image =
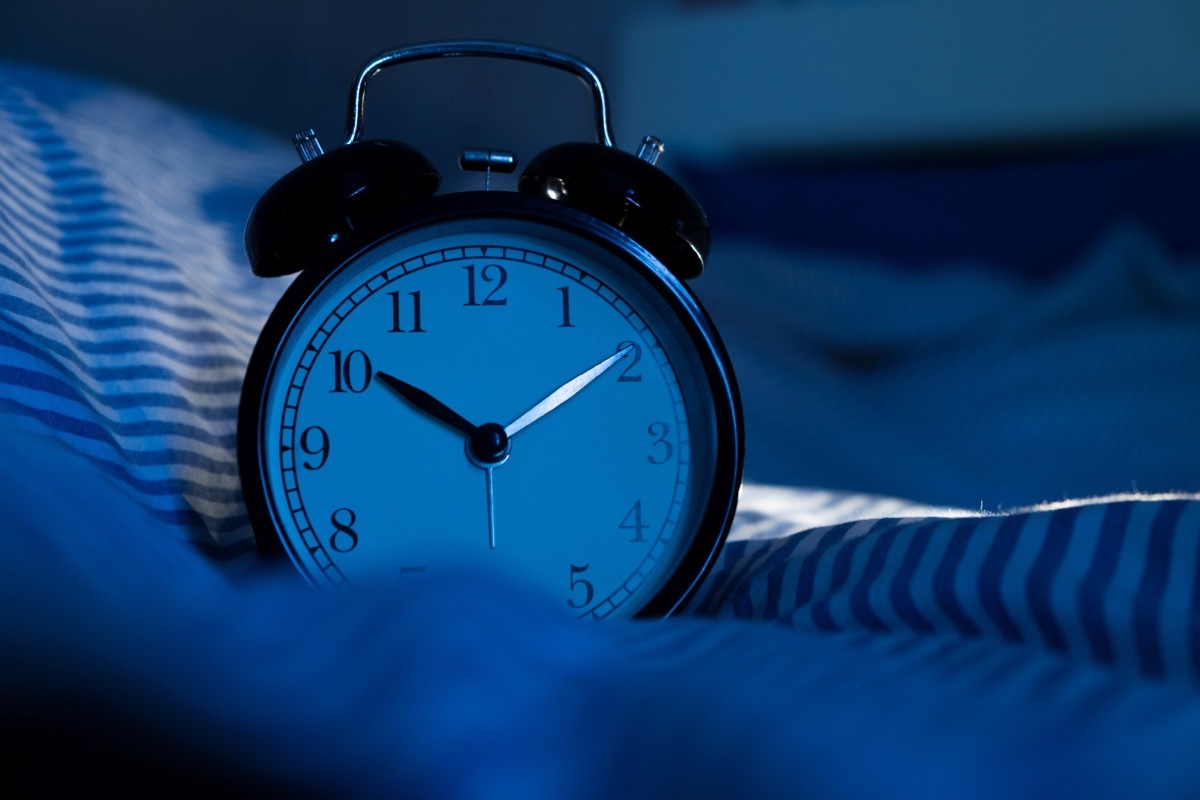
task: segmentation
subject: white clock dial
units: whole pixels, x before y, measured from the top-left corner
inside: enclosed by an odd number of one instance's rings
[[[287,554],[311,583],[330,586],[391,579],[425,580],[453,565],[503,571],[535,586],[582,616],[630,615],[658,591],[683,558],[708,503],[715,469],[716,420],[707,378],[695,344],[666,299],[609,249],[554,226],[524,220],[483,218],[439,223],[384,241],[333,273],[302,305],[274,353],[264,387],[258,430],[263,490]]]

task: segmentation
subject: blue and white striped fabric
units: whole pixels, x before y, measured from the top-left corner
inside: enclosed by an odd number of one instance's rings
[[[779,537],[779,531],[793,530],[794,518],[764,515],[763,509],[780,502],[779,491],[751,486],[756,511],[743,514],[742,527],[725,549],[721,563],[692,612],[741,619],[772,620],[796,629],[828,633],[909,633],[963,639],[979,639],[1055,652],[1075,662],[1100,664],[1124,674],[1171,679],[1200,686],[1200,501],[1194,496],[1126,497],[1062,504],[1000,515],[964,514],[958,518],[938,517],[849,520]],[[767,535],[754,536],[749,530],[751,515]]]
[[[229,126],[220,127],[129,93],[9,67],[0,72],[0,406],[36,430],[50,431],[96,468],[117,479],[169,529],[222,558],[248,552],[251,540],[234,464],[234,422],[241,381],[250,348],[283,285],[251,279],[239,251],[240,225],[260,188],[285,169],[283,155]]]
[[[750,475],[776,474],[785,457],[813,453],[796,473],[806,482],[859,492],[750,484],[744,488],[734,533],[685,617],[661,623],[582,626],[547,607],[527,588],[464,575],[462,581],[348,594],[312,593],[294,582],[240,567],[255,562],[238,486],[233,427],[242,371],[260,326],[284,286],[250,277],[239,248],[242,221],[261,189],[290,166],[284,148],[253,135],[121,90],[12,65],[0,65],[0,735],[27,767],[17,776],[52,794],[76,779],[166,792],[192,781],[303,796],[561,797],[1200,797],[1200,489],[1195,424],[1165,377],[1156,413],[1169,445],[1150,484],[1179,494],[1132,494],[1031,506],[1004,514],[974,508],[1010,504],[1022,491],[1057,500],[1056,488],[1016,479],[993,493],[988,488],[1019,443],[1009,441],[1014,418],[955,415],[972,382],[935,382],[938,331],[959,342],[964,319],[996,321],[1001,301],[1029,301],[1029,329],[1000,325],[1001,339],[1027,355],[1035,334],[1051,339],[1080,309],[1010,286],[979,296],[963,275],[886,291],[891,277],[866,284],[879,301],[834,337],[820,319],[807,337],[762,322],[790,304],[777,285],[756,299],[744,292],[767,258],[761,251],[727,249],[713,263],[708,292],[747,393],[751,442],[768,441],[764,456],[751,453]],[[1127,352],[1198,341],[1193,275],[1161,271],[1151,308],[1121,318],[1151,323],[1152,337],[1128,345]],[[1094,403],[1067,380],[1044,419],[1074,434],[1111,408],[1146,415],[1137,392]],[[859,323],[886,332],[888,309],[900,310],[919,386],[903,385]],[[932,453],[914,448],[912,398],[922,388],[928,412],[949,428]],[[975,388],[997,409],[995,376],[1038,375],[1004,362],[994,340],[982,348],[993,368]],[[1052,436],[1030,474],[1076,457]],[[1011,443],[972,483],[954,468],[973,451],[983,461]],[[931,295],[949,304],[958,285],[961,302],[942,319],[931,319],[917,307]],[[860,492],[915,486],[922,503]],[[839,407],[825,418],[803,393],[827,393]],[[1128,450],[1118,435],[1087,455]],[[854,289],[828,284],[823,308]],[[91,734],[107,743],[101,756],[87,758]],[[1105,481],[1121,472],[1112,463],[1092,465]],[[961,350],[952,353],[957,375],[968,375]],[[844,374],[824,385],[840,357]]]

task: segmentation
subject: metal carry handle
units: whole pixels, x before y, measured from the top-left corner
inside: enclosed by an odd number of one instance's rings
[[[609,147],[614,147],[605,89],[602,79],[589,65],[570,55],[533,46],[499,41],[479,40],[460,40],[419,44],[383,53],[368,62],[361,70],[352,88],[347,120],[345,145],[351,144],[361,139],[363,122],[366,87],[368,80],[382,69],[403,63],[437,58],[456,57],[489,57],[525,61],[555,68],[575,75],[592,89],[597,141]]]

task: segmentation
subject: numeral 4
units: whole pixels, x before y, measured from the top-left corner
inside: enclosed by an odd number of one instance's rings
[[[618,528],[624,530],[629,530],[633,531],[633,538],[628,541],[632,542],[645,542],[644,531],[649,528],[649,525],[643,522],[642,515],[641,501],[639,499],[625,516]]]

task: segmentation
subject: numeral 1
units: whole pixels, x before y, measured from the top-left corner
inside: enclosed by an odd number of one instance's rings
[[[561,300],[562,308],[562,322],[557,326],[561,328],[572,328],[576,326],[571,322],[570,311],[570,301],[569,286],[558,287],[558,290],[562,296]]]

